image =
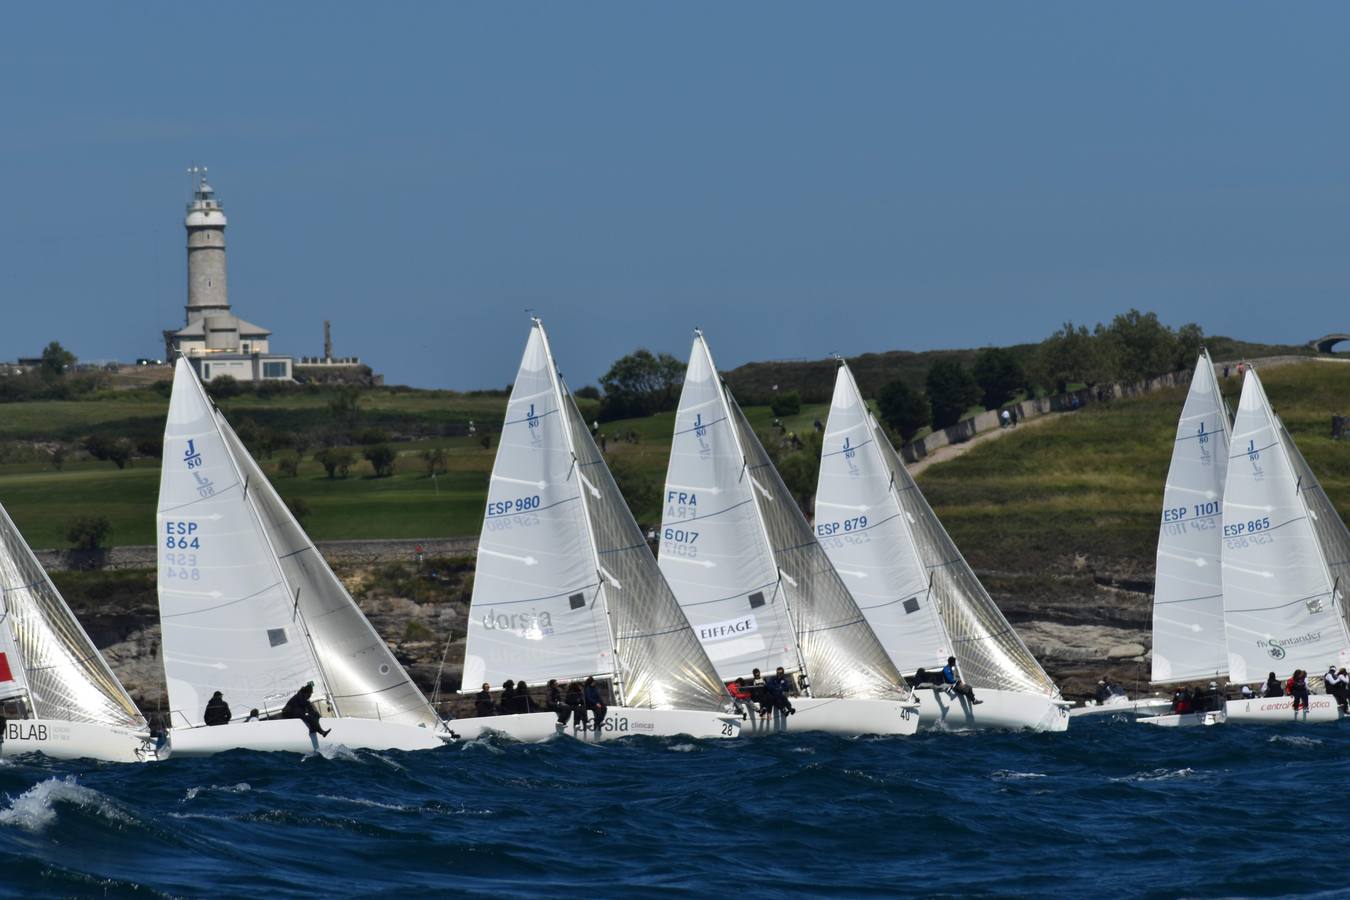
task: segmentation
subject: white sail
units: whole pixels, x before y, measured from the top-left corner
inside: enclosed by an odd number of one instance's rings
[[[166,426],[157,518],[158,588],[165,673],[174,727],[201,725],[206,700],[218,689],[240,718],[253,708],[275,712],[304,683],[315,681],[317,699],[328,694],[294,597],[288,588],[257,515],[245,497],[245,478],[229,453],[208,398],[186,360],[178,360]]]
[[[512,392],[492,474],[472,596],[463,684],[500,683],[509,677],[537,683],[550,678],[577,679],[593,675],[612,679],[622,706],[718,710],[728,698],[678,606],[555,367],[541,323],[535,319]]]
[[[1152,682],[1162,684],[1225,676],[1229,670],[1225,637],[1221,556],[1223,533],[1223,499],[1231,436],[1227,413],[1208,353],[1202,349],[1178,425],[1164,496],[1157,551],[1153,613]]]
[[[1330,572],[1304,497],[1297,467],[1255,371],[1247,369],[1235,422],[1223,502],[1223,592],[1230,675],[1234,682],[1260,680],[1268,670],[1283,678],[1299,668],[1316,673],[1330,662],[1350,663],[1350,643],[1342,610],[1342,590]]]
[[[147,723],[71,611],[5,511],[0,506],[0,701],[25,698],[29,706],[28,714],[35,718],[140,729]]]
[[[263,524],[271,551],[275,554],[287,584],[297,599],[297,611],[307,627],[310,641],[331,694],[329,699],[337,715],[436,728],[439,724],[438,716],[334,573],[219,411],[215,418],[231,455],[244,473],[248,487],[247,497]]]
[[[804,670],[813,696],[859,699],[894,699],[907,691],[901,677],[825,554],[748,421],[721,381],[703,336],[696,334],[676,424],[676,436],[667,479],[660,564],[724,679],[745,676],[752,665]],[[749,636],[763,632],[763,650],[744,645],[733,655],[718,649],[728,629]],[[716,575],[700,575],[679,544],[702,545],[697,558],[713,564],[703,567]],[[680,539],[672,530],[698,531],[696,542]],[[701,494],[697,504],[681,493]],[[749,507],[754,518],[739,511]]]
[[[768,673],[780,666],[793,671],[800,667],[796,636],[773,555],[760,523],[754,495],[756,488],[747,471],[747,466],[711,355],[701,337],[694,340],[676,418],[664,496],[659,565],[722,678],[748,677],[756,667]]]
[[[941,669],[950,654],[959,657],[962,677],[974,687],[1022,692],[1057,697],[1056,687],[1000,611],[937,518],[878,423],[867,408],[847,364],[840,364],[826,429],[816,503],[816,533],[823,547],[897,666],[904,672]]]

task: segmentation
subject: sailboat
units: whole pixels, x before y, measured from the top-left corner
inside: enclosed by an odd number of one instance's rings
[[[1164,494],[1157,546],[1153,620],[1151,684],[1163,686],[1228,677],[1228,662],[1224,623],[1223,576],[1220,564],[1223,526],[1223,501],[1231,437],[1227,408],[1220,391],[1208,351],[1201,350],[1178,423]],[[1164,712],[1138,720],[1152,725],[1177,726],[1221,724],[1228,717],[1224,709],[1177,714]]]
[[[730,712],[731,701],[670,590],[557,369],[541,320],[535,317],[511,394],[491,476],[471,599],[463,679],[466,686],[524,678],[538,687],[553,678],[564,684],[590,678],[609,685],[612,704],[598,732],[591,721],[563,723],[553,711],[455,719],[450,724],[456,735],[470,739],[490,730],[524,740],[541,740],[560,733],[595,739],[637,734],[729,738],[740,734],[740,718]]]
[[[721,380],[702,332],[696,331],[677,413],[665,491],[659,563],[723,681],[752,678],[755,668],[767,675],[780,667],[793,676],[803,697],[791,699],[795,714],[770,718],[751,713],[748,721],[757,730],[817,730],[846,734],[912,734],[919,727],[915,704],[902,677],[828,559],[736,401]]]
[[[1222,504],[1223,526],[1221,558],[1228,670],[1234,683],[1262,682],[1269,671],[1282,681],[1300,668],[1317,677],[1327,664],[1350,665],[1350,633],[1347,629],[1344,593],[1350,571],[1350,534],[1281,421],[1271,408],[1257,373],[1248,367],[1233,428],[1233,441]],[[1228,702],[1229,720],[1254,717],[1267,722],[1293,719],[1289,697]],[[1314,693],[1309,711],[1299,720],[1328,722],[1339,717],[1333,697]]]
[[[450,737],[438,716],[361,612],[206,393],[187,360],[178,359],[165,433],[157,519],[158,589],[165,674],[171,708],[172,739],[175,755],[200,756],[236,749],[309,753],[337,749],[431,749]],[[309,683],[327,736],[311,732],[302,721],[279,717],[286,700]],[[233,714],[228,725],[205,726],[204,709],[214,691],[221,691]],[[261,719],[248,721],[254,709]]]
[[[157,748],[144,718],[79,623],[6,512],[0,506],[0,758],[35,752],[61,759],[88,758],[116,762],[150,761],[168,755],[167,747]]]
[[[928,504],[881,427],[868,409],[847,363],[840,361],[825,433],[816,500],[816,536],[898,669],[912,678],[920,669],[940,673],[949,656],[957,656],[960,677],[974,689],[978,705],[932,682],[916,684],[921,726],[952,729],[1024,728],[1042,731],[1064,731],[1068,726],[1067,702],[993,601]]]

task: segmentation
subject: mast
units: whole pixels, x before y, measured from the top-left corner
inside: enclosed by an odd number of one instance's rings
[[[742,476],[749,480],[752,493],[763,490],[754,479],[749,470],[748,458],[738,432],[737,421],[732,413],[726,387],[700,329],[695,329],[694,333],[707,359],[716,381],[718,396],[736,449],[742,460]],[[795,653],[803,680],[802,691],[810,697],[810,676],[801,645],[801,632],[796,623],[788,593],[783,586],[784,579],[788,578],[779,565],[773,547],[769,544],[768,548],[778,579],[774,589],[783,597],[784,612],[792,632]],[[760,534],[764,537],[767,545],[768,528],[757,498],[752,503]]]
[[[548,363],[548,371],[563,430],[574,469],[579,481],[579,494],[586,526],[584,530],[587,543],[599,582],[599,593],[604,605],[606,631],[609,645],[612,670],[609,674],[614,690],[616,705],[624,706],[624,689],[617,645],[610,613],[606,587],[613,579],[601,564],[592,529],[592,515],[586,493],[595,489],[585,478],[581,470],[570,423],[565,414],[565,404],[569,398],[564,396],[561,380],[542,321],[538,316],[531,316],[531,321],[539,331]]]

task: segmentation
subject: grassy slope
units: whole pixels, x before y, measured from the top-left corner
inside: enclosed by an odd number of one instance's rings
[[[1048,425],[987,443],[948,463],[929,468],[918,481],[952,535],[976,568],[996,571],[1072,573],[1085,567],[1121,577],[1152,578],[1162,491],[1185,389],[1177,388],[1103,407],[1092,407]],[[1350,510],[1350,444],[1329,439],[1331,414],[1350,412],[1350,366],[1319,364],[1289,366],[1270,370],[1261,376],[1268,394],[1332,500],[1343,513]],[[1235,408],[1241,384],[1235,375],[1222,385],[1231,408]]]

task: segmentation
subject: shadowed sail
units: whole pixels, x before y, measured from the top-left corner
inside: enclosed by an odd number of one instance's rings
[[[1350,665],[1350,643],[1343,608],[1345,561],[1350,544],[1335,512],[1271,408],[1256,372],[1247,370],[1236,417],[1223,502],[1223,588],[1229,667],[1233,682],[1259,681],[1268,670],[1283,679],[1299,668],[1315,673],[1331,662]]]
[[[557,371],[541,323],[535,319],[512,391],[489,487],[486,515],[480,540],[468,629],[464,684],[521,679],[536,683],[549,679],[612,678],[619,706],[720,711],[730,700],[684,616]]]
[[[0,702],[25,697],[35,718],[142,729],[146,723],[33,554],[4,509],[0,510]]]
[[[1217,678],[1229,673],[1224,623],[1222,567],[1223,501],[1231,435],[1226,406],[1220,393],[1209,354],[1202,349],[1178,425],[1165,491],[1158,542],[1153,610],[1152,682],[1163,684]]]
[[[959,657],[962,677],[974,687],[1025,692],[1059,697],[1057,688],[1005,618],[944,529],[864,401],[848,366],[840,363],[825,434],[816,504],[816,535],[896,665],[907,674],[921,668],[940,671],[950,654]]]

